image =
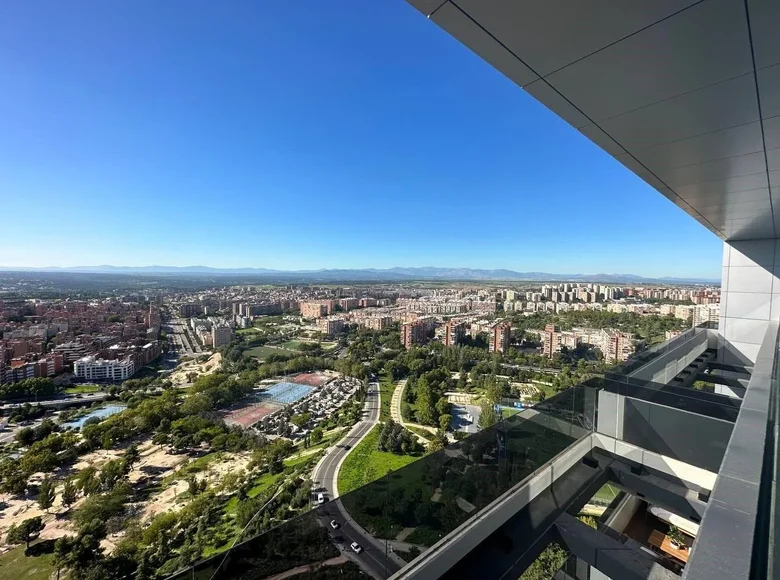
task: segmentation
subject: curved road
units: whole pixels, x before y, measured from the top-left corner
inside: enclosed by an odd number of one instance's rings
[[[337,542],[350,557],[356,560],[365,571],[375,578],[387,578],[401,568],[395,555],[386,556],[384,543],[374,538],[352,520],[340,501],[330,501],[317,511],[322,515],[319,521],[331,531],[331,536],[337,538]],[[339,443],[335,445],[313,470],[312,479],[315,485],[314,491],[323,493],[329,500],[333,500],[338,497],[337,477],[340,466],[349,453],[371,430],[378,422],[380,414],[380,397],[377,383],[369,384],[362,418]],[[359,554],[355,554],[349,546],[353,541],[358,542],[364,550]],[[334,519],[339,525],[339,529],[333,530],[330,523]]]

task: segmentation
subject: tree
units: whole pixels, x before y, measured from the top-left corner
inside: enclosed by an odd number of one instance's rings
[[[318,443],[323,440],[323,429],[320,427],[316,427],[316,428],[312,430],[311,437],[311,439],[312,443],[316,445]]]
[[[452,420],[452,415],[448,414],[442,414],[439,418],[439,426],[442,431],[446,431],[449,427]]]
[[[39,532],[43,530],[44,525],[40,516],[26,519],[17,525],[13,525],[9,528],[7,538],[8,543],[15,544],[25,543],[27,548],[29,548],[29,543],[37,536]]]
[[[76,486],[71,478],[70,478],[65,481],[62,492],[62,503],[65,508],[69,508],[73,504],[76,502],[77,496],[77,490]]]
[[[76,486],[82,491],[85,496],[88,496],[99,492],[101,487],[100,479],[98,477],[97,469],[93,466],[89,466],[77,474],[76,479]]]
[[[481,403],[481,413],[478,422],[479,429],[486,429],[496,424],[499,420],[498,414],[496,413],[495,408],[491,402],[486,400]]]
[[[446,446],[447,442],[446,435],[443,433],[439,432],[431,439],[427,446],[427,453],[434,453],[441,450]]]
[[[47,512],[52,505],[55,497],[55,486],[49,477],[44,479],[39,488],[39,493],[37,501],[41,509]]]
[[[124,460],[127,466],[130,467],[134,464],[140,460],[140,452],[137,443],[132,443],[125,452],[124,456]]]
[[[24,427],[16,433],[16,439],[19,444],[23,446],[28,447],[35,442],[35,433],[32,427]]]

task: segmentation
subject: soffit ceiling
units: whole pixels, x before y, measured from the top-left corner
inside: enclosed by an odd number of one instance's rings
[[[775,238],[780,234],[780,0],[591,0],[587,2],[556,0],[407,0],[410,4],[481,57],[724,240]]]

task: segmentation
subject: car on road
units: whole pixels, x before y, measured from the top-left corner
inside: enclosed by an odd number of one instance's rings
[[[363,549],[357,542],[353,542],[350,546],[353,551],[358,554],[360,554],[363,550]]]
[[[323,493],[318,493],[317,496],[317,503],[321,505],[325,503],[327,500]]]
[[[334,530],[340,528],[340,524],[335,520],[331,520],[330,525]]]

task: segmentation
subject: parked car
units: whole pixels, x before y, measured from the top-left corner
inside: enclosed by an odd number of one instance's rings
[[[354,552],[358,554],[362,552],[364,550],[363,549],[357,542],[353,542],[350,547]]]

